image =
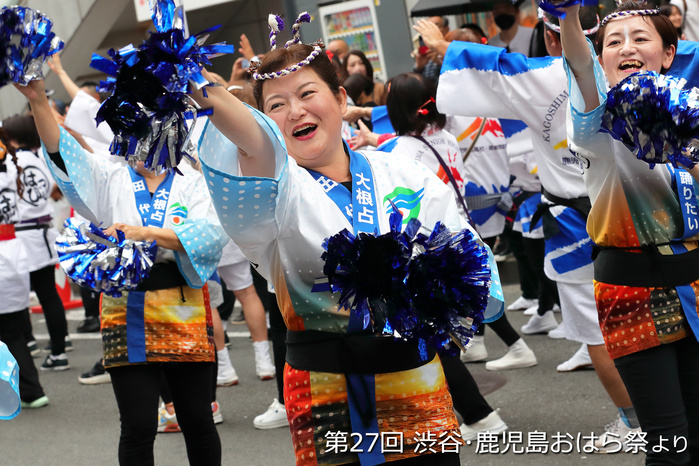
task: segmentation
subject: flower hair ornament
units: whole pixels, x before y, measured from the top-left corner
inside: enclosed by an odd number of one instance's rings
[[[425,107],[431,103],[436,103],[434,97],[430,97],[425,103],[421,105],[421,107],[417,110],[417,114],[420,115],[426,115],[429,113],[429,109],[425,108]]]
[[[257,81],[276,78],[284,76],[298,70],[307,65],[321,53],[322,53],[325,47],[321,39],[315,42],[310,44],[314,50],[303,60],[284,69],[273,72],[260,74],[256,71],[259,66],[259,62],[257,63],[253,62],[248,69],[252,74],[253,79]],[[270,44],[271,50],[276,50],[276,41],[278,33],[283,30],[285,25],[283,19],[277,15],[270,14],[268,20],[270,31]],[[312,17],[306,12],[301,12],[292,27],[292,38],[285,43],[284,47],[287,48],[292,45],[301,43],[299,31],[301,23],[310,23]]]

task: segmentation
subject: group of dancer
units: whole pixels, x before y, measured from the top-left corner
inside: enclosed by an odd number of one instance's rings
[[[152,464],[163,375],[192,464],[221,464],[221,443],[215,427],[217,335],[208,286],[230,238],[273,288],[287,330],[283,393],[277,402],[285,407],[297,464],[459,464],[458,452],[427,453],[415,448],[415,431],[440,437],[471,438],[479,431],[500,432],[507,427],[484,399],[459,358],[368,332],[358,313],[338,306],[339,294],[316,285],[324,273],[324,241],[344,229],[354,233],[389,232],[394,208],[400,206],[404,225],[416,218],[427,231],[439,222],[454,232],[468,229],[479,245],[495,242],[488,221],[507,204],[506,188],[469,189],[462,153],[474,150],[442,130],[448,124],[483,130],[497,117],[521,120],[530,127],[542,193],[534,207],[518,214],[519,225],[539,225],[545,257],[533,266],[557,285],[542,284],[541,296],[558,296],[567,338],[583,345],[605,390],[619,409],[618,424],[647,434],[647,464],[692,464],[699,461],[699,332],[696,297],[699,275],[693,260],[698,243],[676,189],[689,189],[699,168],[650,166],[609,135],[599,131],[609,87],[636,71],[672,72],[678,46],[675,27],[656,10],[629,1],[599,22],[593,13],[576,5],[565,9],[565,19],[546,15],[546,46],[550,57],[534,59],[483,44],[447,40],[424,20],[415,26],[427,45],[445,57],[437,90],[418,74],[396,75],[386,87],[389,118],[398,136],[376,151],[356,151],[342,138],[348,98],[332,62],[319,45],[301,44],[296,23],[292,41],[265,54],[253,72],[255,109],[219,85],[191,94],[200,107],[213,109],[199,144],[200,168],[180,163],[181,174],[151,172],[140,163],[134,168],[92,153],[56,122],[41,78],[17,88],[29,101],[47,168],[75,211],[112,234],[122,231],[129,240],[157,242],[156,262],[148,278],[120,297],[102,296],[101,325],[105,367],[111,378],[121,418],[120,464]],[[12,138],[0,131],[2,206],[0,221],[0,272],[13,293],[0,306],[0,335],[22,366],[22,400],[27,406],[47,402],[33,369],[23,330],[29,292],[29,263],[14,234],[21,227],[18,209],[27,186]],[[401,452],[367,448],[339,453],[326,448],[328,431],[363,434],[402,433],[404,447]],[[491,324],[521,368],[532,364],[533,354],[503,316]],[[63,336],[60,324],[45,365],[60,364]],[[543,298],[529,325],[550,318],[555,299]],[[674,436],[689,440],[685,451],[653,447]],[[478,172],[477,158],[467,154],[471,172]]]

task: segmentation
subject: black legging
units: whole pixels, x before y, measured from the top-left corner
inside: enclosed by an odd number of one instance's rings
[[[637,414],[642,430],[646,433],[647,447],[646,465],[699,465],[699,344],[692,333],[688,332],[687,337],[674,343],[665,344],[617,358],[614,363],[626,387]],[[685,451],[681,453],[674,452],[685,446],[681,439],[675,446],[675,439],[685,438],[687,443]],[[661,435],[664,440],[662,446],[670,450],[663,452],[659,444]]]
[[[536,275],[538,286],[538,314],[543,315],[548,311],[553,309],[553,305],[560,303],[556,282],[548,278],[544,271],[545,253],[545,240],[522,237],[523,250],[528,260],[529,266]]]
[[[129,466],[154,465],[153,447],[157,431],[161,369],[167,380],[173,397],[178,423],[183,432],[190,465],[221,465],[221,443],[213,421],[210,397],[211,391],[212,375],[216,370],[216,363],[164,363],[160,364],[128,365],[109,369],[121,420],[121,431],[118,456],[120,464]]]
[[[99,317],[100,309],[100,299],[101,293],[97,292],[86,287],[80,287],[80,294],[84,309],[86,318],[93,317]]]
[[[68,334],[64,307],[56,289],[55,276],[55,265],[50,265],[30,273],[31,288],[34,290],[41,305],[44,315],[51,342],[51,354],[58,355],[65,352],[65,338]]]
[[[27,341],[25,337],[26,322],[29,318],[29,312],[27,308],[21,311],[0,314],[0,339],[7,345],[9,350],[16,359],[20,369],[19,374],[19,386],[21,399],[26,402],[31,402],[43,396],[44,392],[40,384],[37,370],[27,345]]]
[[[440,357],[455,410],[461,415],[465,424],[469,425],[481,420],[494,411],[481,394],[475,381],[458,354],[454,356],[449,356],[440,354]]]

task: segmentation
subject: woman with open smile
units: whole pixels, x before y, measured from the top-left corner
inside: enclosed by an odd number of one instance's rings
[[[592,203],[586,229],[597,246],[594,262],[594,282],[599,322],[607,349],[626,387],[648,442],[646,464],[699,464],[699,316],[697,312],[697,292],[699,285],[698,211],[685,203],[696,203],[695,183],[691,175],[697,170],[663,164],[652,165],[638,158],[623,143],[600,131],[607,99],[605,76],[612,87],[631,74],[641,71],[663,73],[672,65],[677,46],[677,34],[670,20],[656,9],[630,1],[621,5],[601,22],[597,37],[599,62],[591,44],[585,38],[578,19],[579,6],[570,7],[561,23],[561,35],[569,82],[570,106],[568,130],[569,146],[585,166],[583,175]],[[668,439],[674,439],[675,445],[668,445]]]
[[[294,25],[294,39],[276,49],[276,33],[271,36],[272,49],[253,73],[258,110],[246,106],[219,86],[193,96],[202,107],[215,109],[199,146],[203,169],[222,225],[261,274],[272,283],[288,330],[283,402],[287,411],[297,465],[354,464],[361,462],[421,465],[459,465],[458,452],[433,453],[416,447],[415,433],[455,438],[460,434],[441,364],[433,349],[422,353],[416,344],[382,338],[360,321],[359,313],[338,306],[339,293],[332,293],[323,272],[323,241],[346,228],[354,233],[387,232],[394,205],[404,211],[403,224],[416,217],[427,230],[440,221],[453,231],[468,228],[448,187],[428,169],[415,161],[399,161],[392,155],[378,153],[370,155],[351,151],[341,137],[342,116],[346,109],[346,94],[330,61],[320,45],[301,45],[297,30],[303,14]],[[389,432],[402,435],[401,453],[371,442]],[[355,448],[333,448],[332,439],[345,438]],[[278,24],[273,14],[269,24]]]

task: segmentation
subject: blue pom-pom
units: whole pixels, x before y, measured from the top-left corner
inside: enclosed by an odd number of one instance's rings
[[[419,234],[420,222],[412,218],[402,233],[399,222],[391,222],[391,231],[382,235],[360,233],[356,237],[346,229],[325,240],[322,258],[325,262],[323,272],[327,276],[332,292],[340,292],[338,308],[351,309],[362,323],[365,330],[377,333],[390,333],[396,338],[412,342],[424,341],[436,348],[453,354],[466,345],[482,321],[488,301],[490,282],[490,273],[487,250],[469,229],[454,234],[438,223],[429,237]]]
[[[0,86],[13,82],[26,86],[31,80],[43,78],[42,68],[49,56],[59,51],[64,47],[64,43],[58,38],[52,30],[53,22],[41,12],[26,7],[13,6],[0,9]]]
[[[202,45],[210,33],[218,28],[211,28],[194,36],[186,37],[183,28],[184,21],[178,19],[172,0],[152,0],[151,5],[157,31],[136,48],[132,45],[108,52],[111,60],[93,54],[91,66],[115,78],[101,83],[101,90],[113,93],[102,105],[97,115],[97,123],[107,122],[115,136],[110,148],[111,153],[124,157],[133,167],[139,161],[144,163],[145,168],[156,173],[175,169],[184,157],[192,158],[194,146],[189,139],[193,125],[187,123],[188,119],[197,118],[197,109],[190,104],[187,94],[211,84],[202,75],[203,66],[211,64],[209,58],[234,51],[234,46],[221,43],[207,46]]]
[[[688,90],[683,89],[684,81],[676,78],[651,72],[634,73],[609,90],[602,128],[607,131],[616,139],[624,143],[637,157],[653,166],[657,163],[670,163],[677,167],[678,163],[690,169],[699,159],[699,89],[695,88]]]
[[[135,289],[142,280],[147,277],[155,259],[157,249],[156,244],[125,239],[122,232],[117,232],[119,239],[104,235],[98,227],[91,223],[81,223],[70,217],[64,223],[65,228],[56,241],[56,249],[61,267],[69,277],[79,285],[112,296],[121,296],[122,291]]]

